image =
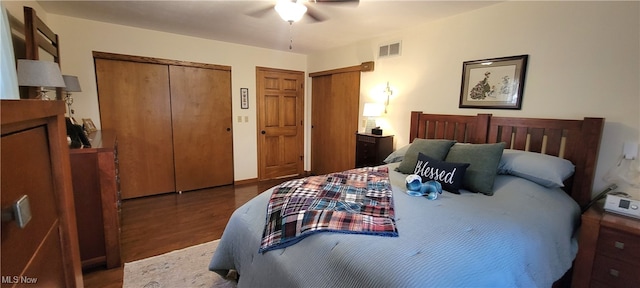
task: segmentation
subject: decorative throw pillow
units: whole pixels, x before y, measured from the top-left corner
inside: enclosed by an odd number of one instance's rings
[[[575,166],[571,161],[554,156],[526,151],[505,149],[502,156],[498,169],[498,173],[517,176],[534,182],[540,185],[550,188],[555,188],[564,187],[564,181],[574,174]]]
[[[393,152],[388,156],[387,156],[383,162],[388,164],[391,163],[401,162],[404,158],[405,155],[407,151],[410,146],[410,144],[408,144],[399,149],[398,149]]]
[[[441,161],[430,157],[420,152],[419,154],[414,172],[413,173],[422,177],[422,182],[426,182],[431,180],[439,182],[445,190],[456,194],[460,194],[459,190],[462,186],[465,173],[470,164],[466,163],[454,163]]]
[[[405,174],[413,174],[417,159],[420,152],[428,156],[441,161],[445,158],[450,148],[456,142],[452,140],[436,139],[424,139],[416,138],[409,146],[402,161],[396,169],[398,171]]]
[[[502,142],[494,144],[463,144],[457,143],[451,147],[445,159],[448,162],[468,163],[470,164],[466,171],[463,183],[463,187],[471,191],[484,194],[489,196],[493,195],[493,186],[497,173],[497,169],[506,143]]]

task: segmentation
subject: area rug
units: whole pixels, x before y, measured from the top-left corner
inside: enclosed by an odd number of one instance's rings
[[[237,283],[230,275],[226,278],[222,277],[216,273],[209,271],[208,266],[213,254],[217,247],[219,239],[214,241],[205,243],[174,251],[164,254],[124,264],[124,272],[123,287],[128,288],[146,288],[203,287],[232,288],[236,287]]]

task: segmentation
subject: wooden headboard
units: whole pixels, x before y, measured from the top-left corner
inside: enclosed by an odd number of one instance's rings
[[[35,60],[40,60],[39,50],[42,49],[51,55],[53,62],[60,64],[60,55],[59,44],[60,46],[58,35],[53,32],[36,14],[36,11],[30,7],[23,7],[24,13],[24,19],[26,59]],[[35,86],[29,89],[29,98],[35,98],[37,95]],[[56,98],[62,101],[62,88],[56,88]]]
[[[479,114],[474,116],[430,114],[414,111],[411,115],[410,141],[416,138],[435,139],[449,139],[467,143],[492,143],[505,142],[507,148],[557,156],[571,161],[575,166],[575,174],[565,182],[565,190],[582,208],[590,201],[599,148],[604,122],[604,118],[593,118],[587,117],[580,120],[504,117],[497,117],[490,114]]]
[[[422,112],[412,111],[411,116],[410,143],[416,138],[429,139],[448,139],[455,140],[462,143],[486,143],[486,133],[490,114],[479,114],[476,116],[450,115],[440,114],[423,114]]]

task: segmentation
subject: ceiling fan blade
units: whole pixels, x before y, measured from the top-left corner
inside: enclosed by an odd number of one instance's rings
[[[320,13],[314,8],[313,7],[307,6],[307,9],[306,16],[310,17],[313,21],[317,22],[321,22],[327,20],[327,17],[324,16]]]
[[[342,4],[347,4],[356,5],[356,7],[359,3],[359,0],[309,0],[309,2],[323,3]]]
[[[252,11],[246,14],[247,15],[256,18],[261,18],[265,16],[268,12],[269,13],[276,10],[274,10],[274,5],[272,5],[256,10]]]

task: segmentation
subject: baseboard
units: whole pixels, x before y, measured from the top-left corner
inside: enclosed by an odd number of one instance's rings
[[[245,179],[237,181],[234,181],[234,185],[236,186],[239,185],[254,184],[258,182],[258,178],[252,178],[248,179]]]
[[[249,178],[251,179],[246,179],[235,181],[234,181],[233,185],[237,186],[238,185],[255,184],[261,181],[257,178]],[[299,175],[302,177],[306,177],[311,176],[313,175],[311,171],[304,171],[303,174]],[[282,178],[289,178],[294,179],[299,177],[296,176],[286,176]],[[269,180],[273,180],[274,179],[269,179]],[[269,181],[268,180],[264,180],[267,181]]]

